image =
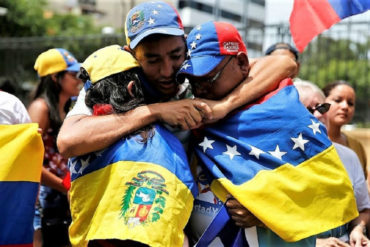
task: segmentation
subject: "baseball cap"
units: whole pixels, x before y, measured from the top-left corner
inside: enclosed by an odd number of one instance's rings
[[[35,62],[34,68],[38,73],[40,77],[63,71],[79,72],[80,68],[80,64],[72,54],[68,51],[64,49],[60,48],[54,48],[46,51],[40,54],[37,58]]]
[[[269,55],[273,52],[278,49],[284,49],[288,50],[294,55],[296,60],[298,60],[299,55],[298,50],[289,44],[287,43],[276,43],[272,45],[266,50],[265,55]]]
[[[83,62],[82,67],[85,69],[89,76],[91,83],[95,83],[102,79],[114,74],[128,70],[139,66],[139,65],[133,56],[128,52],[124,50],[121,46],[117,45],[112,45],[105,47],[98,50],[93,53]]]
[[[141,40],[150,35],[155,34],[163,34],[168,35],[179,36],[184,35],[183,25],[182,24],[181,19],[176,9],[172,6],[162,1],[151,1],[149,2],[145,2],[138,5],[131,9],[127,15],[125,26],[125,32],[127,44],[132,50],[136,47]]]
[[[178,74],[187,74],[195,76],[202,76],[207,74],[211,71],[228,55],[236,55],[240,52],[247,52],[246,47],[237,29],[232,24],[224,22],[217,22],[211,21],[195,27],[189,34],[187,38],[188,54],[189,58],[183,64]]]

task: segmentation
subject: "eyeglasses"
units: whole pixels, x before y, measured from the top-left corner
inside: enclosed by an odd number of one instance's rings
[[[317,104],[314,108],[308,107],[307,106],[307,110],[312,114],[317,110],[320,114],[324,114],[324,113],[328,112],[328,109],[329,111],[331,105],[328,103]]]
[[[204,80],[203,81],[203,82],[212,84],[217,80],[218,80],[224,70],[230,61],[232,60],[233,56],[230,56],[230,58],[228,60],[216,74],[211,78]]]

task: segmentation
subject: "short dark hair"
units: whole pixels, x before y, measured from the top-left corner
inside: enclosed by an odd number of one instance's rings
[[[279,42],[272,45],[266,50],[265,55],[269,55],[273,52],[278,49],[284,49],[288,50],[294,55],[296,60],[298,61],[299,57],[299,53],[297,49],[290,45],[290,44],[282,42]]]

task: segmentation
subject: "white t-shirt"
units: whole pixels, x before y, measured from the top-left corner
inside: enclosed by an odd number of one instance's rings
[[[0,124],[17,124],[28,123],[32,122],[27,111],[23,103],[15,96],[6,92],[2,91],[0,91]]]
[[[93,114],[92,109],[86,106],[85,101],[86,91],[84,87],[83,87],[80,92],[78,96],[77,100],[74,106],[68,113],[66,117],[74,116],[75,115],[87,115],[91,116]]]
[[[333,143],[340,158],[347,172],[352,183],[355,196],[356,200],[357,206],[358,211],[362,211],[363,209],[370,208],[370,201],[367,189],[367,186],[361,164],[355,152],[349,148],[337,143]]]

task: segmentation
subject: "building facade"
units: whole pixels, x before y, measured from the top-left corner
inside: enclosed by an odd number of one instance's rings
[[[263,50],[263,37],[265,17],[265,0],[185,0],[175,0],[174,4],[178,9],[187,33],[198,24],[212,20],[229,22],[236,26],[241,34],[247,46],[249,57],[256,57],[261,55]]]

